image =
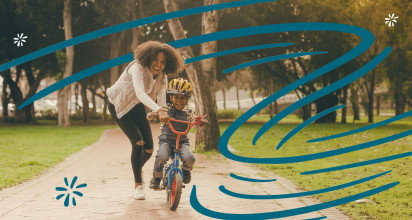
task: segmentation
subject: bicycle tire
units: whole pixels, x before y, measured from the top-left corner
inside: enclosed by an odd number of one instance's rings
[[[176,172],[173,176],[171,182],[171,189],[170,193],[168,190],[168,204],[170,209],[172,210],[176,210],[179,204],[181,196],[182,190],[182,178],[179,172]]]

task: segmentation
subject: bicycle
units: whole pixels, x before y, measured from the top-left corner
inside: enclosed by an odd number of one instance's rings
[[[169,123],[169,126],[173,133],[177,134],[176,147],[172,155],[172,163],[166,165],[164,169],[164,174],[162,180],[161,188],[156,190],[166,190],[167,202],[171,210],[176,210],[179,204],[181,196],[182,190],[185,186],[182,181],[183,176],[183,172],[179,167],[179,152],[178,154],[179,146],[179,142],[181,135],[186,135],[189,131],[194,125],[201,125],[204,118],[207,117],[207,114],[203,116],[196,116],[193,121],[193,122],[177,120],[175,119],[170,119],[170,121],[189,124],[189,125],[185,131],[176,131],[173,127],[172,123]]]

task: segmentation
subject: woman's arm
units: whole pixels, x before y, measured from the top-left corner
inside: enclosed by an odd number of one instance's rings
[[[157,99],[157,104],[160,106],[162,106],[166,104],[166,98],[167,82],[168,82],[167,75],[164,75],[164,86],[160,91],[158,94]]]
[[[170,123],[169,122],[170,116],[162,110],[160,106],[158,105],[146,94],[144,86],[143,71],[143,67],[139,64],[135,63],[130,67],[129,71],[131,71],[134,89],[137,97],[141,103],[148,107],[153,111],[159,113],[159,117],[160,121],[166,124]]]
[[[152,111],[157,112],[160,108],[160,106],[158,105],[146,94],[144,85],[143,72],[144,71],[142,66],[136,63],[130,67],[129,71],[131,71],[134,89],[137,97],[141,103],[150,108]]]

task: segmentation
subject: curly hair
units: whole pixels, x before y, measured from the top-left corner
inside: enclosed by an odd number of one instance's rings
[[[148,41],[139,45],[138,45],[134,52],[134,58],[137,59],[140,64],[145,67],[150,67],[151,63],[157,57],[158,53],[163,52],[166,58],[166,64],[163,72],[167,74],[175,73],[179,73],[183,70],[184,66],[184,62],[178,51],[170,45],[156,41]]]

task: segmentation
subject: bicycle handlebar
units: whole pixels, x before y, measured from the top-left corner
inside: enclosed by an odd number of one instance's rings
[[[180,135],[186,135],[189,131],[194,125],[201,125],[202,121],[201,120],[208,116],[207,114],[203,116],[196,116],[193,122],[177,120],[173,118],[170,119],[170,121],[172,121],[180,123],[184,123],[189,124],[188,128],[183,132],[176,131],[173,127],[172,123],[169,123],[169,126],[173,133]]]

